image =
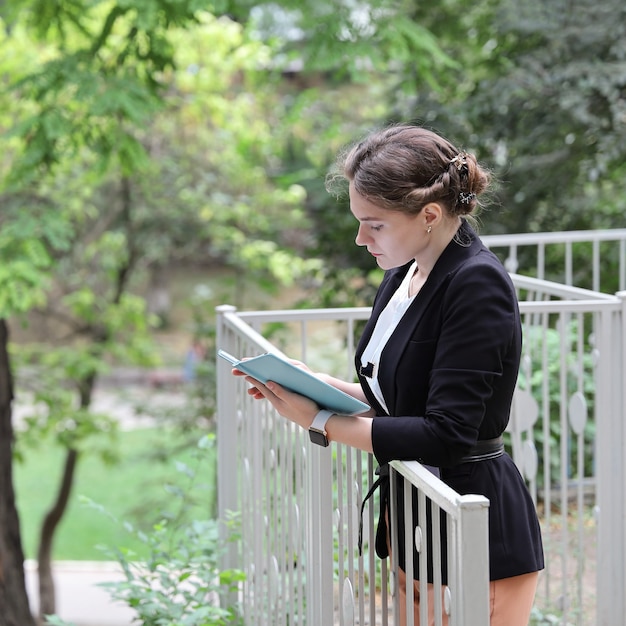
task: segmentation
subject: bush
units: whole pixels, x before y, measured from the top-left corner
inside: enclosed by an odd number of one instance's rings
[[[189,520],[185,513],[194,503],[194,492],[203,489],[196,481],[198,473],[185,464],[179,463],[178,470],[189,482],[187,490],[173,485],[168,487],[171,494],[179,503],[177,514],[156,523],[148,534],[127,525],[128,530],[147,546],[148,558],[138,562],[133,552],[118,548],[110,550],[122,567],[126,580],[104,584],[114,599],[125,602],[135,611],[143,626],[213,626],[243,623],[235,606],[221,607],[220,597],[235,591],[244,578],[243,573],[237,570],[219,570],[220,559],[226,546],[221,536],[219,520]],[[199,443],[199,462],[207,456],[200,453],[214,442],[214,436],[206,436]],[[230,541],[235,539],[235,520],[228,520],[224,527],[228,529]]]
[[[141,552],[148,555],[140,559],[136,552],[120,547],[104,546],[103,550],[121,565],[125,578],[119,581],[103,583],[114,600],[126,603],[136,614],[136,621],[144,626],[205,626],[242,625],[243,621],[236,603],[224,606],[224,599],[235,594],[244,578],[243,572],[236,570],[220,570],[220,559],[229,542],[236,540],[238,523],[234,515],[229,520],[192,519],[188,511],[197,511],[197,499],[208,487],[198,482],[199,472],[182,463],[177,463],[177,469],[187,483],[184,488],[179,485],[166,485],[176,507],[176,513],[166,515],[147,533],[128,523],[123,523],[124,528],[147,549]],[[206,449],[214,443],[214,436],[206,436],[199,441],[197,458],[199,464],[207,458]],[[49,616],[47,623],[52,626],[70,626],[56,616]],[[90,501],[90,505],[106,513],[102,507]],[[224,529],[227,534],[227,542],[220,530]]]
[[[150,534],[138,533],[149,549],[149,558],[143,562],[133,561],[133,554],[117,549],[115,553],[127,580],[102,584],[110,590],[112,598],[123,601],[137,613],[137,618],[143,626],[219,626],[229,624],[244,624],[236,606],[220,607],[220,596],[222,592],[236,592],[239,584],[244,578],[242,572],[235,570],[219,570],[219,560],[223,546],[220,540],[219,523],[215,520],[194,520],[176,529],[168,520],[157,524]]]

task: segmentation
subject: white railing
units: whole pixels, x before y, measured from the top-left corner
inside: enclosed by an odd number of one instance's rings
[[[449,615],[449,624],[470,626],[489,623],[489,603],[488,500],[482,496],[472,495],[461,496],[442,482],[419,463],[392,461],[391,493],[396,493],[397,481],[404,478],[403,491],[404,510],[408,511],[403,526],[405,530],[404,544],[410,547],[410,553],[405,555],[407,581],[414,578],[414,566],[411,557],[414,543],[418,548],[420,572],[427,571],[429,559],[433,561],[433,607],[429,607],[429,596],[426,578],[420,580],[420,624],[429,624],[429,612],[433,615],[435,625],[443,624],[443,615]],[[447,536],[448,566],[448,582],[444,587],[441,580],[442,562],[440,535],[440,518],[442,512]],[[391,532],[392,554],[398,554],[398,545],[395,498],[391,498]],[[413,625],[414,590],[412,585],[407,585],[405,613],[408,617],[407,624]],[[418,519],[413,519],[412,499],[413,487],[417,487]],[[394,595],[394,617],[400,614],[399,597]],[[427,550],[430,543],[432,555]],[[397,577],[397,568],[392,574]],[[431,515],[428,521],[428,509]]]
[[[589,288],[596,292],[613,293],[626,290],[626,228],[605,230],[569,231],[549,233],[533,233],[502,235],[489,235],[481,237],[482,241],[500,257],[509,272],[518,273],[567,285]]]
[[[218,362],[218,501],[221,519],[225,519],[229,510],[240,512],[242,541],[229,552],[225,566],[245,569],[246,579],[240,598],[246,625],[337,624],[342,625],[375,624],[386,626],[399,610],[398,598],[390,595],[389,580],[398,576],[374,555],[375,512],[379,505],[379,493],[370,499],[363,516],[363,554],[359,555],[358,544],[361,504],[375,477],[372,456],[334,443],[326,450],[310,443],[307,436],[273,411],[267,403],[251,401],[245,390],[245,385],[231,376],[228,363]],[[418,464],[393,462],[391,472],[391,483],[404,479],[406,498],[411,499],[411,484],[419,489],[419,518],[414,525],[412,506],[407,507],[407,529],[410,534],[417,524],[423,531],[419,562],[434,558],[436,572],[441,570],[440,513],[443,517],[448,537],[448,584],[443,589],[441,577],[434,579],[434,611],[439,625],[448,613],[450,626],[471,626],[488,621],[488,500],[481,496],[460,496]],[[339,320],[350,330],[370,313],[367,309],[339,309],[331,311],[276,311],[237,314],[231,306],[218,308],[218,346],[232,353],[249,355],[277,350],[252,328],[269,321],[292,323],[307,337],[307,325]],[[412,576],[414,539],[407,540],[407,573]],[[432,509],[432,529],[426,522],[426,502]],[[392,550],[398,555],[397,538],[392,535]],[[391,510],[393,529],[396,515],[395,507]],[[428,603],[424,602],[421,609],[428,612]],[[411,612],[408,626],[414,624]],[[410,593],[406,602],[414,603]]]
[[[537,504],[542,524],[547,566],[541,576],[535,609],[556,624],[584,626],[621,626],[626,612],[626,500],[623,486],[626,480],[626,293],[610,295],[520,275],[512,275],[519,294],[524,333],[524,353],[506,442]],[[242,541],[231,548],[228,564],[246,568],[248,579],[240,596],[247,624],[390,624],[399,607],[391,599],[388,581],[394,575],[373,553],[373,535],[378,501],[376,495],[364,511],[364,556],[356,550],[361,500],[375,476],[373,458],[342,445],[323,450],[309,444],[308,437],[269,410],[265,403],[253,402],[225,363],[218,363],[219,512],[239,511],[242,518]],[[352,377],[355,336],[369,309],[345,309],[239,312],[230,307],[218,308],[218,346],[239,355],[278,350],[340,377]],[[451,550],[448,555],[454,569],[447,594],[435,610],[438,615],[448,606],[452,624],[483,624],[475,616],[482,615],[486,567],[469,570],[463,553]],[[421,497],[445,511],[446,527],[455,531],[457,518],[464,518],[455,495],[446,505],[437,499],[449,489],[417,464],[393,464],[398,477],[417,485]],[[481,553],[481,543],[463,534],[480,538],[486,509],[478,502],[478,515],[454,537]],[[620,275],[625,264],[626,229],[609,241],[618,241]],[[595,280],[602,280],[594,262],[590,264]],[[262,336],[271,323],[272,343]],[[434,559],[439,546],[433,543]],[[474,554],[475,564],[484,562]]]
[[[624,483],[626,467],[624,463],[626,395],[624,390],[626,377],[626,291],[613,296],[517,276],[513,279],[520,291],[520,305],[524,329],[524,348],[519,383],[509,427],[513,457],[527,481],[541,514],[546,554],[546,568],[540,579],[538,604],[557,614],[561,624],[613,625],[622,624],[626,608],[626,576],[623,565],[626,559],[626,536],[624,532]]]

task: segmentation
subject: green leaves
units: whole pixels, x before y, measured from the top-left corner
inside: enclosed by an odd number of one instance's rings
[[[24,313],[33,307],[44,303],[46,298],[45,292],[49,278],[49,271],[53,262],[53,253],[67,249],[71,232],[68,224],[48,211],[32,206],[33,199],[21,196],[6,199],[4,216],[0,216],[0,318],[6,318],[16,314]]]
[[[508,232],[564,230],[596,227],[606,216],[603,206],[612,201],[613,191],[598,202],[599,182],[610,179],[614,169],[623,165],[626,136],[623,120],[624,62],[626,51],[622,29],[615,24],[624,24],[625,6],[618,0],[610,0],[599,5],[589,0],[581,0],[573,7],[559,0],[549,3],[526,0],[522,2],[502,2],[492,24],[498,35],[497,56],[508,59],[508,67],[489,73],[467,103],[470,120],[483,136],[480,140],[487,154],[491,153],[507,184],[501,192],[502,203],[511,211],[501,217]],[[619,226],[620,222],[609,219],[610,226]]]
[[[152,88],[138,81],[133,72],[110,75],[96,71],[77,56],[70,56],[47,64],[42,71],[28,76],[15,85],[13,90],[22,97],[38,103],[36,113],[24,115],[7,135],[22,140],[22,150],[15,162],[9,178],[9,183],[16,186],[33,183],[43,174],[54,169],[62,160],[77,158],[86,150],[94,153],[100,160],[99,169],[104,171],[117,162],[127,174],[146,166],[146,154],[136,130],[150,118],[161,105]]]
[[[140,563],[135,555],[123,549],[108,547],[125,574],[125,580],[104,584],[114,599],[123,601],[136,612],[137,619],[146,626],[217,626],[229,624],[242,624],[237,608],[233,606],[225,606],[210,600],[223,592],[237,592],[238,586],[246,579],[242,570],[220,569],[220,560],[230,541],[236,540],[238,524],[235,516],[228,520],[188,519],[183,513],[190,504],[204,496],[197,481],[197,470],[179,462],[176,467],[185,480],[186,487],[170,488],[172,511],[161,521],[154,524],[149,532],[143,532],[126,523],[126,528],[146,545],[148,557]],[[205,439],[199,446],[199,452],[207,444]]]
[[[10,134],[22,140],[22,149],[8,180],[13,184],[30,183],[65,159],[77,156],[83,150],[93,151],[100,159],[100,167],[103,172],[112,164],[119,163],[124,173],[129,174],[146,165],[145,149],[136,132],[162,104],[159,93],[163,86],[161,73],[174,65],[174,49],[169,40],[168,29],[195,21],[196,2],[176,1],[129,1],[117,3],[66,1],[53,2],[11,2],[15,20],[19,19],[17,7],[25,8],[38,36],[57,43],[59,51],[12,85],[15,96],[32,104],[23,112]]]

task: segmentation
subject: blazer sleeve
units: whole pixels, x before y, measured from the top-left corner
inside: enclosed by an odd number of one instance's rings
[[[493,259],[488,256],[479,255],[459,268],[442,287],[443,291],[420,321],[418,331],[407,341],[397,369],[393,417],[374,418],[372,437],[374,453],[380,464],[393,460],[416,460],[431,465],[443,467],[456,465],[478,439],[492,438],[502,433],[508,421],[513,393],[517,378],[521,348],[521,328],[516,295],[510,278],[497,259]],[[421,406],[422,413],[408,411]]]

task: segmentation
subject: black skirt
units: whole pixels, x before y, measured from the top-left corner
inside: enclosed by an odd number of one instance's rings
[[[516,466],[507,453],[495,459],[462,464],[452,468],[441,468],[441,479],[460,495],[473,494],[482,495],[489,499],[489,548],[490,580],[496,580],[538,571],[544,568],[544,561],[541,531],[535,507],[527,487]],[[385,559],[389,553],[389,539],[387,525],[390,490],[389,478],[384,476],[380,486],[381,507],[376,536],[376,554]],[[398,513],[398,566],[406,571],[404,533],[404,479],[399,475],[396,482],[396,509]],[[426,528],[422,535],[428,544],[427,581],[433,582],[432,536],[433,530],[431,504],[426,501]],[[441,578],[443,584],[447,584],[447,539],[445,513],[441,512],[440,524],[441,556]],[[419,518],[417,491],[412,489],[413,521],[417,525]],[[420,580],[418,553],[414,548],[414,579]]]

